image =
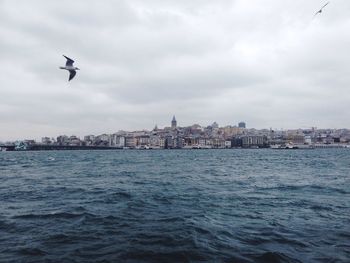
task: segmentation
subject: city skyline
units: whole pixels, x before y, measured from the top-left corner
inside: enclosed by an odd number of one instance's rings
[[[56,137],[51,137],[45,136],[38,140],[29,139],[25,140],[17,140],[13,142],[0,143],[0,151],[45,150],[89,150],[134,149],[213,149],[246,148],[299,149],[330,148],[350,148],[350,129],[318,129],[314,127],[307,129],[281,130],[247,128],[246,122],[240,122],[234,126],[221,126],[216,122],[204,127],[198,124],[191,125],[186,127],[178,126],[177,121],[174,115],[169,126],[163,127],[156,126],[151,130],[128,131],[122,130],[113,133],[93,134],[87,134],[82,138],[79,136],[62,134]]]
[[[350,2],[343,0],[331,2],[323,12],[313,19],[315,12],[322,6],[319,1],[285,0],[251,1],[235,0],[178,2],[151,0],[146,2],[138,0],[117,2],[108,0],[94,3],[64,1],[52,2],[37,0],[21,3],[5,0],[0,3],[1,70],[0,81],[0,141],[24,138],[40,138],[45,135],[74,134],[81,136],[88,134],[112,133],[119,129],[132,130],[151,129],[157,123],[160,127],[168,125],[170,116],[176,115],[180,124],[185,127],[194,123],[208,125],[215,121],[222,125],[234,125],[244,119],[249,127],[282,129],[315,127],[322,128],[347,128],[350,96],[349,90],[350,77],[348,72],[350,57],[348,46],[350,39],[350,19],[346,10],[350,9]],[[57,68],[65,63],[62,53],[75,59],[81,69],[74,81],[68,83],[66,73]]]
[[[327,127],[327,128],[311,126],[305,127],[278,128],[268,127],[259,128],[255,127],[249,127],[246,122],[241,120],[235,124],[224,124],[222,125],[216,121],[203,125],[197,122],[194,122],[188,125],[179,124],[175,115],[174,114],[170,121],[169,119],[167,125],[159,125],[156,123],[152,128],[148,128],[132,130],[125,129],[121,128],[110,131],[103,131],[96,133],[92,132],[88,132],[80,134],[72,134],[60,133],[48,135],[49,134],[42,134],[38,137],[28,137],[9,139],[2,139],[0,136],[0,142],[5,142],[29,140],[40,141],[44,138],[51,139],[56,139],[56,137],[65,136],[72,136],[81,139],[87,136],[94,136],[111,135],[121,133],[126,133],[151,132],[155,130],[163,130],[184,129],[195,126],[201,127],[203,129],[210,127],[221,129],[230,128],[239,128],[245,130],[249,133],[252,131],[260,132],[258,131],[267,131],[267,130],[279,132],[292,132],[300,130],[300,131],[315,130],[313,131],[321,130],[319,131],[330,130],[336,131],[342,130],[346,130],[350,131],[350,128],[345,127],[337,128]]]
[[[221,123],[215,120],[205,123],[195,122],[183,123],[180,119],[180,122],[177,121],[178,119],[176,115],[172,115],[170,119],[168,115],[167,123],[161,124],[155,121],[153,125],[151,124],[144,128],[130,129],[119,127],[113,128],[109,130],[97,129],[93,129],[74,133],[60,132],[49,134],[44,134],[39,132],[37,136],[32,136],[32,137],[24,135],[25,136],[19,137],[11,136],[7,138],[0,133],[0,142],[12,141],[21,140],[33,140],[40,141],[44,137],[54,138],[61,135],[72,135],[77,137],[82,138],[87,135],[91,135],[112,134],[116,133],[120,131],[132,132],[143,131],[152,131],[156,127],[161,129],[165,128],[169,128],[173,125],[171,124],[173,117],[175,117],[178,125],[178,127],[189,127],[195,125],[199,125],[204,128],[211,125],[215,123],[221,128],[228,127],[239,127],[239,123],[244,123],[247,129],[266,130],[286,131],[291,130],[302,130],[313,129],[313,128],[321,130],[337,130],[346,129],[350,130],[350,126],[338,127],[318,127],[314,125],[305,125],[301,127],[273,127],[268,125],[260,127],[252,127],[249,123],[244,120],[240,120],[233,123]]]

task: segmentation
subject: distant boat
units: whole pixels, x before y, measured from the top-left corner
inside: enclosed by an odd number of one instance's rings
[[[281,145],[277,144],[273,144],[275,145],[270,145],[270,148],[273,149],[281,149]]]
[[[297,149],[313,149],[316,148],[312,145],[308,144],[297,144],[293,147],[297,147]]]
[[[316,148],[312,145],[308,144],[298,144],[288,143],[284,145],[279,144],[273,145],[270,146],[271,149],[312,149]]]

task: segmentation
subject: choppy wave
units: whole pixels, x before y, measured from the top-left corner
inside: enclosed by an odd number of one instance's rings
[[[252,262],[348,262],[350,257],[350,191],[350,152],[342,149],[322,151],[287,151],[279,152],[266,150],[246,151],[242,150],[164,151],[139,151],[53,152],[48,153],[12,152],[0,153],[0,236],[0,262]]]

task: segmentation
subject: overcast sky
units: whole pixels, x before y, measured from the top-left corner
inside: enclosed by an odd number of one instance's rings
[[[314,13],[327,1],[313,0],[172,0],[108,0],[94,1],[0,0],[0,141],[31,138],[38,139],[44,136],[56,137],[61,134],[82,136],[88,134],[112,133],[122,129],[129,130],[152,129],[157,123],[159,127],[169,126],[173,115],[177,117],[178,125],[183,126],[194,124],[208,125],[216,121],[220,126],[235,125],[240,121],[245,121],[248,127],[263,128],[307,128],[313,126],[321,128],[350,128],[350,0],[334,0],[325,8],[323,13],[313,18]],[[63,54],[75,59],[75,65],[81,69],[72,81],[68,83],[68,72],[58,68],[66,63]]]

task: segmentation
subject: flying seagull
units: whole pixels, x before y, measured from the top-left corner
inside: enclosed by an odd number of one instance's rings
[[[316,14],[321,14],[323,10],[330,2],[327,2],[320,10],[316,12],[314,16],[318,15]]]
[[[73,79],[76,74],[76,70],[79,70],[79,68],[73,66],[74,60],[73,60],[68,57],[64,55],[63,56],[67,59],[66,64],[66,66],[64,67],[60,67],[60,69],[64,69],[69,71],[70,75],[69,76],[69,81]]]

